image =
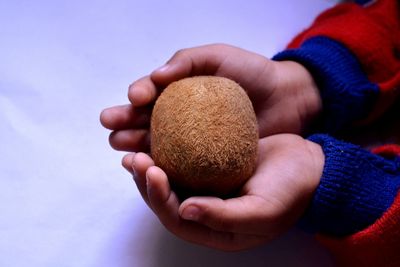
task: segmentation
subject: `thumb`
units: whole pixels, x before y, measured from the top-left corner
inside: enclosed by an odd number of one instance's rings
[[[218,69],[224,56],[224,45],[206,45],[197,47],[179,50],[168,61],[165,65],[157,69],[151,74],[151,78],[154,83],[158,85],[165,86],[172,82],[186,77],[200,75],[214,75]]]
[[[180,205],[179,212],[180,215],[183,219],[197,222],[217,231],[247,234],[260,234],[260,232],[267,233],[268,231],[268,226],[265,222],[273,222],[277,215],[276,209],[272,205],[265,201],[260,197],[252,195],[244,195],[244,196],[224,200],[216,197],[192,197],[186,200]]]

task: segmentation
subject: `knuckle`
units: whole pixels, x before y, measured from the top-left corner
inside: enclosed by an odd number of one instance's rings
[[[190,52],[190,48],[182,48],[184,49],[180,49],[175,52],[171,59],[175,59],[183,57],[187,57]]]
[[[210,227],[214,229],[219,231],[232,232],[234,228],[234,224],[231,220],[227,219],[227,216],[225,216],[225,212],[222,210],[215,214],[205,216],[205,220],[208,220],[208,223]]]
[[[232,47],[232,46],[225,43],[218,42],[216,43],[209,44],[211,45],[209,46],[217,49],[224,49]]]
[[[132,103],[134,100],[134,87],[138,86],[137,85],[137,81],[133,82],[128,86],[128,91],[127,96],[128,94],[128,98]]]

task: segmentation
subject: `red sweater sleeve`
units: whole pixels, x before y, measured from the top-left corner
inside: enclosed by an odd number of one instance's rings
[[[370,81],[377,84],[380,90],[379,98],[370,113],[368,120],[376,118],[384,112],[390,106],[400,93],[400,3],[396,0],[379,0],[371,2],[364,7],[353,3],[341,4],[333,8],[326,11],[316,18],[312,26],[301,33],[289,44],[288,48],[298,48],[307,40],[316,36],[324,36],[341,43],[353,53],[360,63],[363,70]]]
[[[302,54],[295,52],[295,56],[306,62],[316,63],[308,58],[315,57],[314,50],[309,47],[311,42],[315,48],[315,41],[322,37],[336,42],[344,46],[357,60],[362,71],[370,82],[377,85],[379,92],[367,116],[362,118],[364,123],[368,122],[382,115],[398,98],[400,94],[400,0],[377,0],[371,1],[363,6],[352,3],[340,4],[317,17],[311,27],[302,32],[289,44],[288,49],[298,51],[307,51]],[[398,193],[392,205],[384,212],[382,216],[371,225],[360,231],[343,237],[334,237],[320,234],[316,237],[332,252],[339,266],[356,266],[360,267],[375,266],[400,266],[400,193]],[[400,156],[400,146],[392,145],[380,148],[372,152],[386,156]],[[292,53],[288,55],[284,60],[291,60]],[[336,61],[328,60],[332,63]],[[350,89],[358,88],[355,86]]]
[[[338,265],[343,267],[352,266],[365,267],[369,266],[373,267],[377,266],[394,267],[400,266],[400,195],[398,195],[394,203],[391,207],[378,221],[368,228],[362,231],[347,237],[339,239],[329,238],[322,236],[318,236],[319,241],[327,247],[334,255]]]

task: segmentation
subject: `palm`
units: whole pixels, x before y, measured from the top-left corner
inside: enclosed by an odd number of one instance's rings
[[[134,162],[136,176],[135,180],[139,190],[145,200],[165,226],[172,232],[178,236],[189,241],[212,247],[227,250],[236,250],[248,248],[268,241],[290,228],[301,215],[319,182],[323,164],[323,155],[319,146],[294,135],[283,134],[269,137],[260,140],[259,145],[260,156],[256,172],[243,188],[242,193],[239,197],[224,200],[213,197],[192,197],[180,203],[174,192],[170,190],[166,174],[160,169],[154,166],[154,163],[148,155],[141,153],[125,157],[124,166],[132,171],[132,163]],[[196,217],[193,213],[193,206],[199,211]]]

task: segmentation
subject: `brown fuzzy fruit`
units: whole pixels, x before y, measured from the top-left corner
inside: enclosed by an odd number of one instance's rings
[[[208,195],[227,196],[238,190],[254,172],[257,158],[258,130],[256,117],[252,104],[245,91],[235,82],[226,78],[211,76],[198,76],[180,80],[172,83],[164,90],[157,100],[154,107],[151,120],[151,154],[156,164],[166,172],[173,189],[186,196],[195,195]]]

